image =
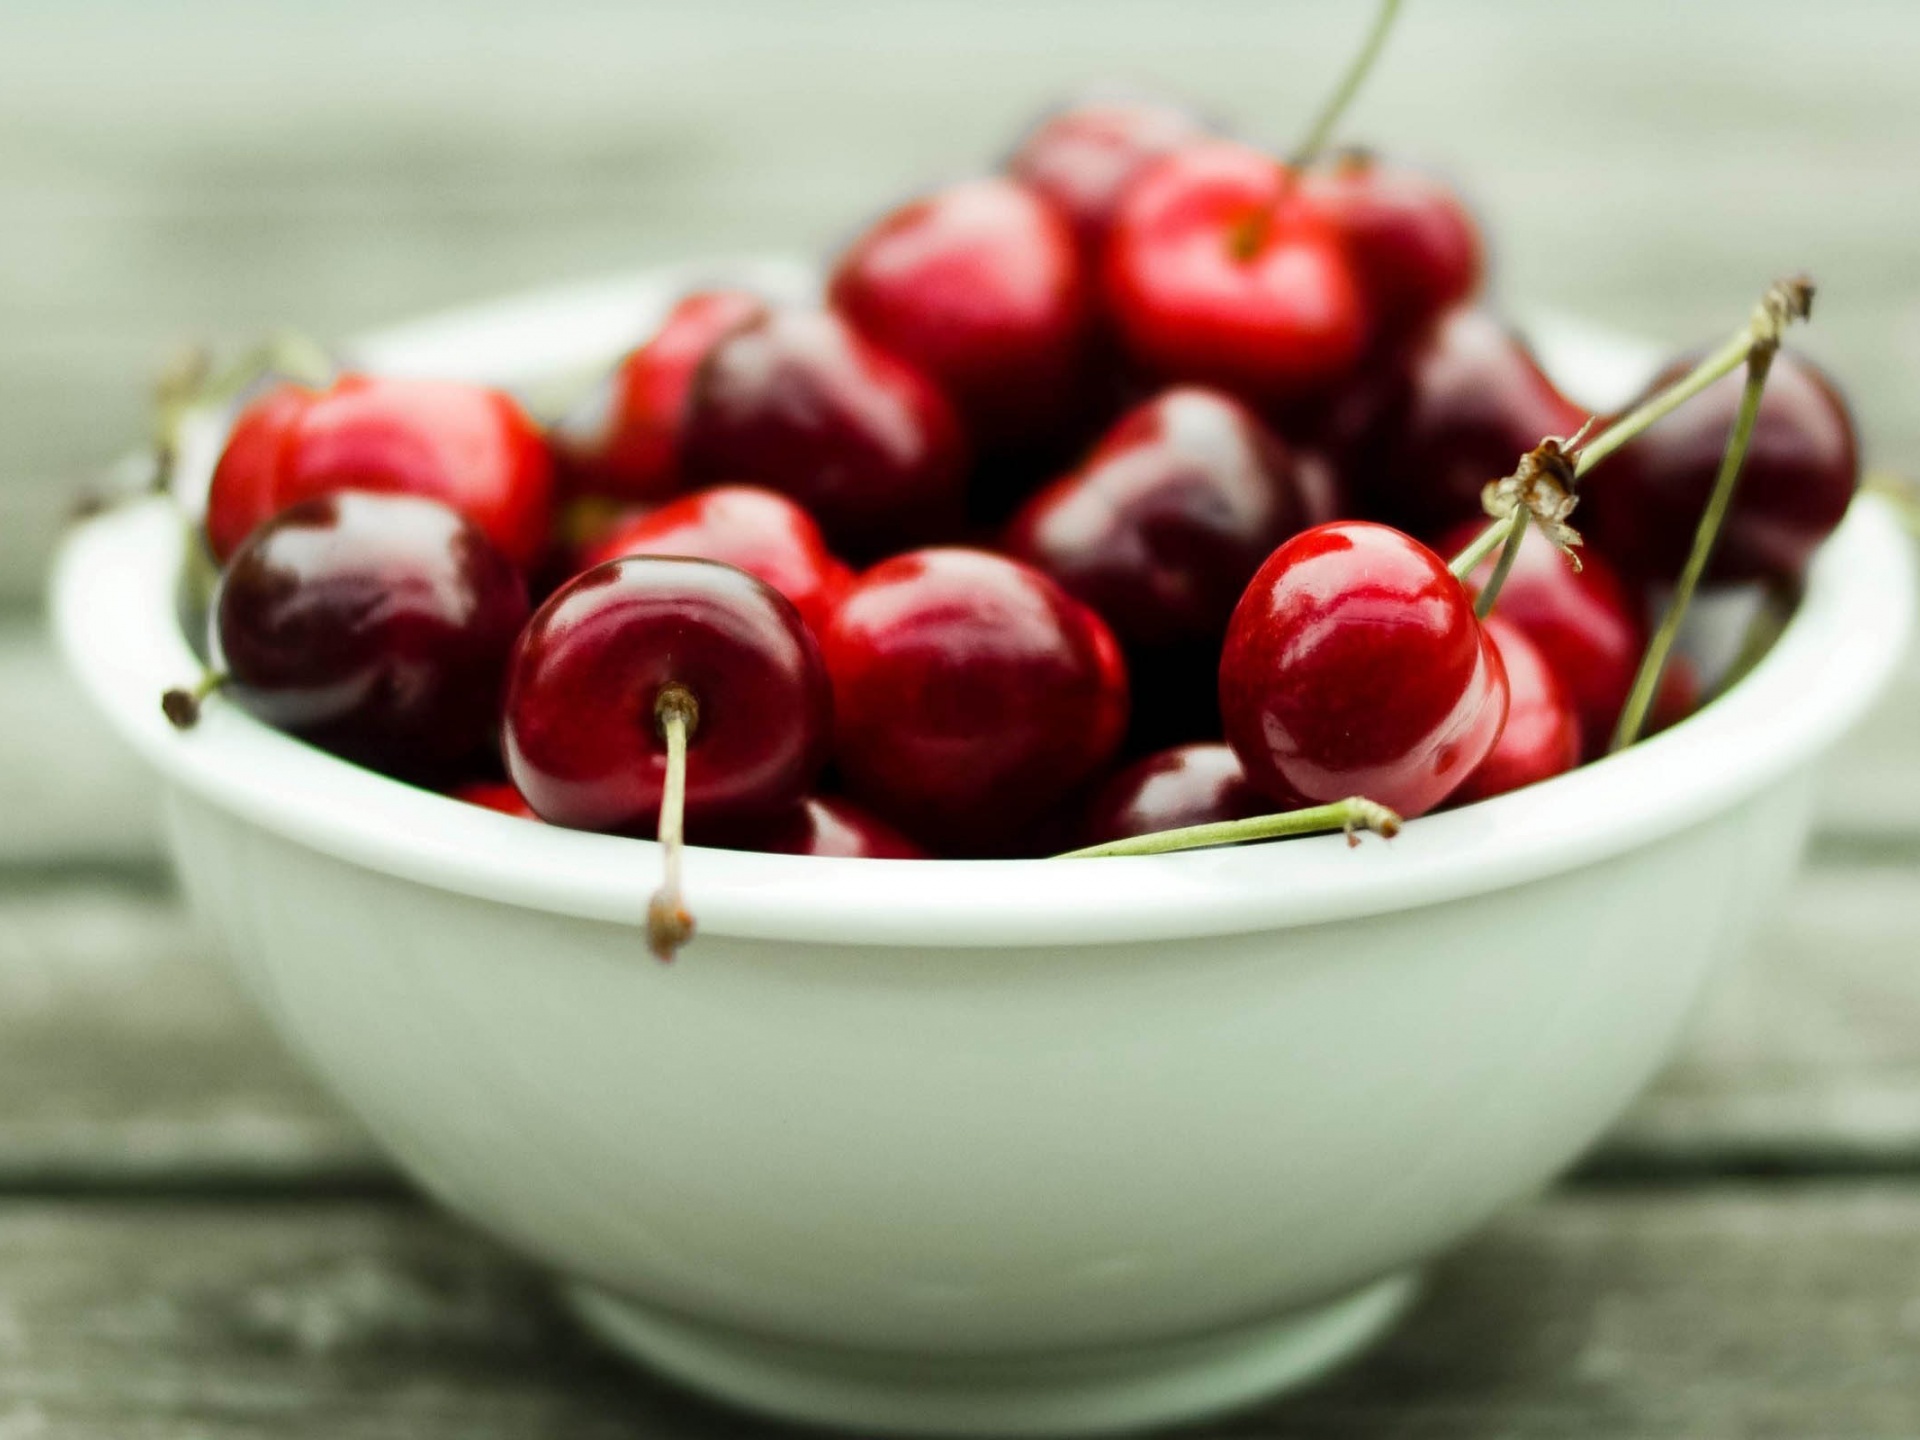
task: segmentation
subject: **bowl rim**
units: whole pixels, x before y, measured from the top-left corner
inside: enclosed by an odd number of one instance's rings
[[[1748,675],[1693,718],[1634,747],[1538,785],[1410,823],[1395,840],[1348,847],[1339,836],[1171,855],[1090,860],[898,861],[782,856],[692,847],[686,859],[686,889],[704,934],[746,939],[931,948],[1094,945],[1266,931],[1354,918],[1469,897],[1600,862],[1711,819],[1810,762],[1857,720],[1888,681],[1903,652],[1914,605],[1914,565],[1902,527],[1886,503],[1863,494],[1814,562],[1802,600],[1774,647]],[[51,618],[66,663],[115,730],[175,788],[266,831],[348,863],[470,897],[571,916],[640,926],[660,869],[655,842],[534,825],[376,775],[271,729],[230,705],[210,704],[193,732],[175,732],[160,713],[160,692],[200,673],[174,608],[190,534],[182,506],[153,496],[107,512],[69,531],[57,556],[50,591]],[[543,309],[589,316],[596,333],[614,333],[603,310],[609,293],[656,305],[663,287],[686,285],[682,268],[502,302],[417,327],[446,347],[539,324]],[[394,330],[363,344],[367,359],[408,359],[408,331]]]

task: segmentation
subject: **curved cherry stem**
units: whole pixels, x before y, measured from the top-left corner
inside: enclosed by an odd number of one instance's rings
[[[1483,620],[1490,614],[1511,572],[1523,543],[1530,520],[1530,511],[1522,506],[1515,509],[1508,536],[1500,551],[1498,560],[1488,582],[1481,590],[1475,604],[1476,617]]]
[[[1355,97],[1377,60],[1400,9],[1400,0],[1383,0],[1361,48],[1350,62],[1337,87],[1324,104],[1300,145],[1291,153],[1288,164],[1297,170],[1313,162],[1326,147],[1340,119]]]
[[[1208,823],[1135,836],[1067,852],[1053,858],[1087,858],[1159,854],[1332,831],[1344,831],[1351,846],[1358,843],[1358,832],[1365,830],[1389,837],[1397,833],[1403,823],[1398,813],[1362,797],[1352,797],[1330,804],[1238,820]]]
[[[1639,737],[1685,614],[1709,563],[1732,500],[1757,420],[1768,373],[1778,344],[1756,346],[1747,361],[1747,377],[1712,492],[1695,531],[1693,543],[1669,605],[1647,647],[1609,746],[1611,753],[1628,747]]]
[[[208,671],[193,687],[175,687],[164,692],[161,698],[162,711],[171,724],[178,730],[192,729],[198,722],[202,707],[206,699],[226,684],[229,678],[225,673]]]
[[[659,815],[657,836],[663,851],[664,876],[662,884],[650,899],[647,917],[648,942],[653,954],[663,962],[671,962],[694,934],[695,922],[683,903],[682,876],[687,745],[699,722],[699,707],[694,694],[683,685],[671,682],[657,694],[653,715],[667,747],[667,764]]]

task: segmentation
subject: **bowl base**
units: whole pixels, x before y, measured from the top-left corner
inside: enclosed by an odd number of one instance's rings
[[[937,1358],[850,1351],[753,1336],[663,1312],[589,1285],[569,1286],[568,1301],[589,1330],[609,1345],[673,1380],[746,1409],[787,1420],[867,1432],[924,1436],[1088,1436],[1153,1428],[1233,1410],[1315,1379],[1375,1341],[1403,1312],[1416,1289],[1416,1276],[1403,1272],[1313,1307],[1174,1342],[1015,1358]]]

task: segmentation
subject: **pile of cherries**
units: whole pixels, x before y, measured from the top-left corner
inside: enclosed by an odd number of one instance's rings
[[[1480,305],[1485,246],[1461,199],[1432,176],[1354,151],[1289,166],[1167,103],[1081,103],[1041,119],[998,172],[938,189],[882,217],[833,262],[824,305],[792,305],[726,289],[686,296],[577,408],[543,431],[508,395],[473,385],[357,374],[262,392],[241,412],[213,479],[204,536],[223,573],[210,615],[211,653],[226,695],[276,726],[382,772],[564,827],[652,835],[682,749],[686,838],[697,844],[841,857],[1034,856],[1179,827],[1366,797],[1406,818],[1543,780],[1604,751],[1648,640],[1649,596],[1677,576],[1718,467],[1741,387],[1732,374],[1617,453],[1582,491],[1583,566],[1531,529],[1487,620],[1474,607],[1493,558],[1463,583],[1446,561],[1485,527],[1481,491],[1548,436],[1571,437],[1587,421],[1504,322]],[[1792,585],[1846,509],[1858,476],[1846,405],[1810,363],[1780,354],[1709,582]],[[1672,667],[1657,712],[1669,723],[1698,701],[1684,664]]]

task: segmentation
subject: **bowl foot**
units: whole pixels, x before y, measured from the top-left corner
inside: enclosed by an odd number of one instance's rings
[[[932,1436],[1083,1436],[1146,1429],[1232,1410],[1315,1379],[1374,1341],[1399,1317],[1415,1290],[1415,1276],[1400,1273],[1317,1306],[1170,1343],[1015,1358],[928,1357],[849,1351],[753,1336],[669,1314],[590,1286],[570,1286],[567,1299],[588,1328],[611,1346],[678,1382],[733,1404],[782,1419],[867,1432]]]

